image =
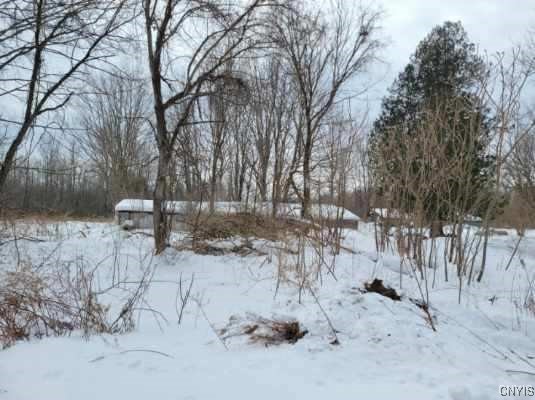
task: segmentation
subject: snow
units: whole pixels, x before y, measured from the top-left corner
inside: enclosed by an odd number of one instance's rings
[[[133,211],[153,213],[153,200],[131,199],[124,199],[116,204],[115,209],[116,212],[124,212]]]
[[[464,219],[467,222],[482,222],[482,218],[477,216],[471,215],[466,215]]]
[[[399,218],[403,215],[405,216],[407,215],[401,213],[399,210],[390,208],[371,208],[371,213],[376,216],[383,218],[389,217],[390,218]]]
[[[115,210],[116,212],[131,211],[153,213],[153,200],[131,199],[124,199],[116,204]],[[194,209],[198,206],[196,202],[180,201],[166,201],[165,206],[168,213],[185,213],[190,209]],[[215,208],[217,212],[236,212],[242,209],[242,204],[239,202],[215,202]],[[205,210],[208,208],[208,203],[202,203],[202,209]]]
[[[342,218],[349,221],[359,221],[360,219],[357,215],[344,208],[329,204],[313,204],[310,208],[310,213],[313,218],[327,218],[331,219]],[[255,211],[263,211],[267,213],[271,211],[272,207],[271,203],[265,203],[249,206],[239,202],[215,202],[214,207],[217,212],[226,213],[235,213],[256,207]],[[153,213],[153,200],[131,199],[122,199],[115,207],[116,212],[140,212]],[[167,201],[165,205],[168,212],[180,214],[192,209],[197,209],[199,203],[184,201]],[[301,214],[301,206],[297,204],[283,203],[278,205],[278,211],[279,215],[290,216],[294,218],[299,218]],[[201,210],[208,210],[208,203],[201,203]]]
[[[408,298],[419,298],[418,285],[410,273],[399,274],[400,260],[395,254],[376,254],[372,225],[362,224],[360,231],[346,231],[344,245],[354,250],[338,255],[334,278],[325,273],[313,289],[322,307],[338,332],[340,346],[329,345],[333,337],[325,316],[312,296],[304,292],[302,304],[298,302],[298,289],[290,284],[282,284],[277,292],[277,244],[255,240],[254,245],[264,250],[269,256],[205,256],[169,249],[161,256],[151,257],[152,239],[144,235],[123,231],[111,223],[71,222],[46,226],[20,224],[18,228],[44,241],[20,241],[0,246],[0,269],[9,269],[18,254],[29,261],[37,262],[52,253],[51,262],[82,259],[93,268],[98,265],[102,285],[112,278],[114,254],[122,265],[128,265],[125,280],[134,280],[149,264],[156,270],[146,305],[159,313],[140,312],[135,332],[122,335],[100,335],[85,339],[77,332],[67,337],[52,337],[21,342],[0,352],[0,400],[187,399],[308,399],[387,399],[412,400],[423,399],[484,400],[501,398],[498,385],[534,385],[534,376],[505,372],[509,370],[534,371],[535,341],[535,321],[533,316],[522,312],[513,304],[526,294],[528,280],[535,277],[535,231],[528,232],[507,273],[505,267],[517,237],[511,232],[506,236],[490,237],[489,262],[483,282],[464,288],[459,305],[456,279],[445,282],[442,271],[438,270],[429,295],[437,331],[431,329],[423,313]],[[212,329],[225,327],[232,316],[244,317],[250,312],[266,317],[281,315],[297,319],[309,333],[297,343],[268,347],[250,343],[243,337],[228,339],[225,348]],[[195,300],[188,303],[182,324],[178,325],[176,306],[177,283],[180,273],[185,281],[194,276],[192,295]],[[364,282],[377,277],[403,294],[403,301],[395,302],[377,294],[360,292]],[[450,277],[456,277],[451,266]]]

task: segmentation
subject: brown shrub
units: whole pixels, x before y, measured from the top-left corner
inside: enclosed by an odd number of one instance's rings
[[[285,218],[280,218],[276,219],[255,214],[249,213],[237,213],[235,214],[211,214],[191,215],[186,222],[194,241],[213,240],[229,239],[233,237],[252,237],[274,241],[280,240],[290,234],[290,235],[310,229],[311,225],[304,222]]]
[[[48,283],[27,265],[23,265],[15,271],[5,273],[0,290],[0,343],[4,348],[19,340],[52,335],[62,335],[74,329],[72,314],[69,306],[61,299],[52,297],[48,291]]]
[[[496,226],[500,227],[515,228],[519,234],[523,234],[526,229],[535,228],[535,209],[533,202],[529,201],[524,197],[517,193],[514,192],[510,200],[505,206],[502,213],[497,217]]]
[[[122,333],[134,329],[133,313],[148,287],[148,275],[144,276],[135,290],[130,292],[117,315],[113,318],[109,312],[111,308],[100,301],[99,295],[111,290],[115,286],[96,292],[95,270],[87,272],[83,265],[62,265],[50,272],[45,272],[40,268],[27,263],[21,263],[16,270],[0,274],[0,347],[7,347],[20,340],[50,336],[60,336],[68,334],[74,330],[80,330],[84,336],[101,333]]]

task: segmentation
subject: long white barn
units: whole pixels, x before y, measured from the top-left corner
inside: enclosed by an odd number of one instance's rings
[[[153,200],[131,199],[123,199],[115,207],[116,220],[120,225],[130,220],[133,227],[138,228],[149,229],[153,227]],[[310,208],[310,214],[313,220],[319,220],[335,222],[345,227],[357,229],[360,218],[356,215],[345,208],[329,204],[313,204]],[[201,209],[202,212],[207,212],[209,207],[207,202],[202,203],[186,201],[167,201],[165,205],[167,213],[173,217],[176,226],[183,222],[186,216]],[[215,212],[219,214],[230,214],[242,212],[251,212],[259,214],[271,215],[271,211],[272,207],[271,203],[265,203],[247,206],[243,203],[237,202],[215,202]],[[301,205],[288,203],[283,203],[278,205],[277,216],[283,218],[297,219],[301,218]]]

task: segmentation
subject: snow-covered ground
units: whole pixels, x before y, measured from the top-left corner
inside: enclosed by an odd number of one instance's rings
[[[511,230],[507,236],[493,236],[489,246],[489,262],[482,282],[464,288],[458,305],[458,284],[454,278],[445,283],[442,268],[436,272],[434,287],[429,283],[431,311],[437,330],[432,330],[422,310],[409,300],[420,297],[416,281],[404,270],[400,287],[399,258],[392,254],[377,256],[372,228],[363,223],[359,232],[347,230],[344,245],[352,250],[338,256],[335,271],[336,280],[325,271],[313,289],[318,301],[306,290],[300,304],[297,287],[284,283],[277,289],[277,266],[280,252],[275,245],[258,241],[254,244],[269,255],[201,255],[169,249],[161,256],[151,257],[152,239],[145,235],[121,231],[114,224],[70,222],[64,225],[27,226],[28,236],[39,237],[44,241],[19,240],[0,246],[0,269],[10,268],[18,256],[36,263],[81,260],[87,265],[98,266],[99,279],[104,286],[111,280],[117,265],[122,265],[122,280],[134,282],[144,268],[154,268],[153,282],[143,307],[158,312],[140,311],[135,331],[122,335],[97,335],[85,340],[80,333],[19,343],[0,352],[0,400],[171,399],[308,399],[427,399],[482,400],[503,398],[499,391],[500,385],[535,385],[535,376],[512,371],[535,372],[535,318],[519,305],[527,291],[528,280],[535,277],[535,232],[528,232],[507,272],[505,268],[517,237]],[[280,316],[295,318],[308,332],[298,343],[267,347],[249,343],[244,337],[232,337],[222,343],[216,332],[230,322],[246,318],[249,312],[268,318]],[[374,293],[362,293],[363,283],[378,277],[403,295],[402,301],[396,302]],[[194,275],[191,297],[179,326],[177,311],[177,283],[181,274],[185,284]],[[333,336],[325,313],[337,331],[340,345],[332,345]],[[449,278],[456,277],[452,266]]]

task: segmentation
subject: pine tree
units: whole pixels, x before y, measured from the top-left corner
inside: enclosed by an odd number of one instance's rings
[[[426,200],[429,217],[447,221],[454,213],[474,212],[476,197],[489,185],[492,160],[485,153],[489,135],[489,116],[485,109],[481,106],[476,93],[478,83],[487,70],[484,61],[477,55],[475,45],[469,41],[467,35],[460,22],[446,22],[442,25],[435,27],[431,32],[418,46],[409,63],[394,82],[382,104],[382,110],[374,125],[371,138],[370,157],[372,170],[379,193],[387,191],[381,175],[385,172],[377,168],[378,155],[385,143],[399,137],[400,146],[417,131],[426,123],[425,117],[440,110],[446,122],[439,128],[429,129],[425,134],[438,135],[437,139],[445,146],[448,157],[470,160],[466,165],[469,172],[462,181],[453,176],[448,179],[448,185],[441,185],[445,189],[436,188],[426,196]],[[400,197],[405,199],[399,207],[410,212],[413,205],[411,201],[411,193],[405,193]],[[421,174],[421,168],[428,168],[430,173],[434,172],[428,165],[417,163],[411,167],[414,174]],[[401,166],[392,161],[387,166],[389,176],[394,176]],[[462,209],[452,209],[451,198],[461,199],[456,205]],[[422,155],[421,159],[430,159],[428,155]],[[471,190],[465,190],[468,184]],[[401,153],[406,149],[400,148]],[[443,192],[447,187],[448,193]]]

